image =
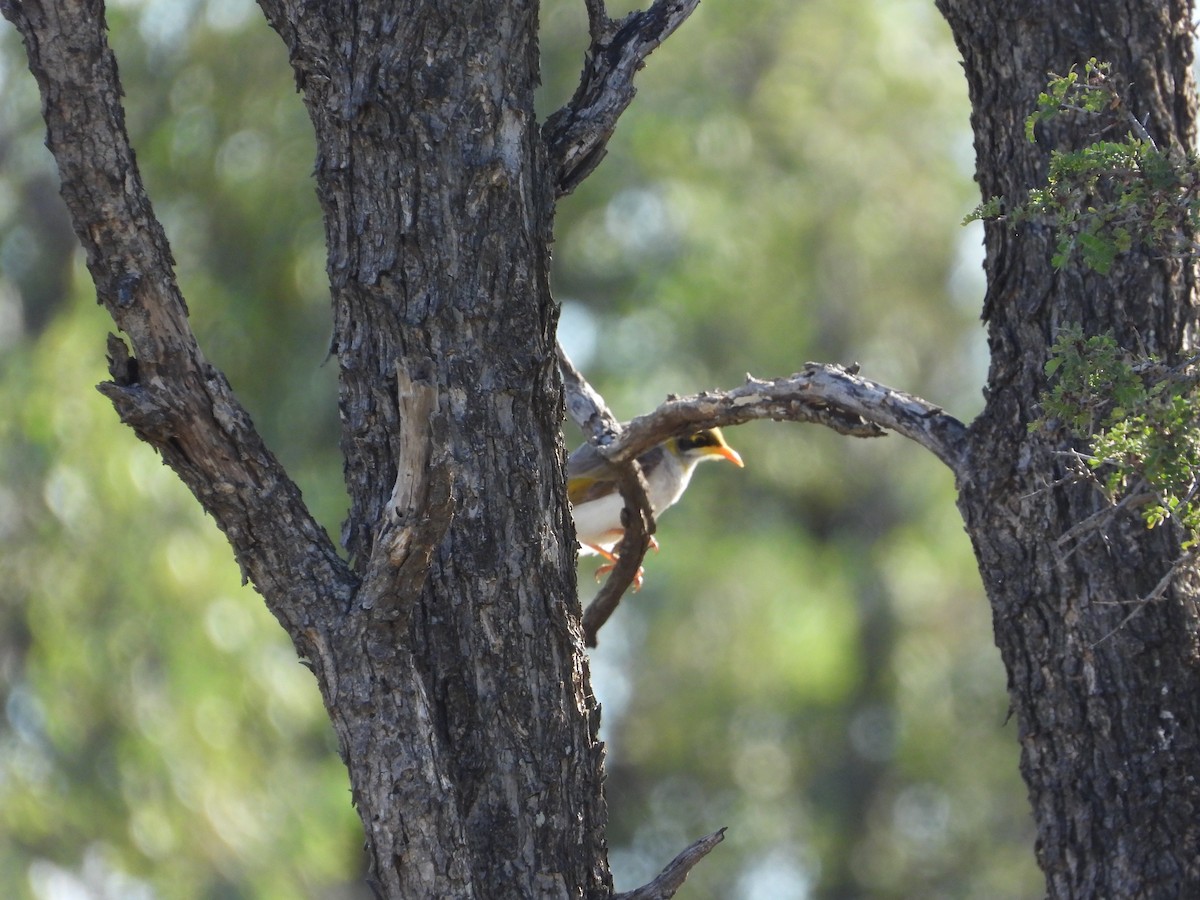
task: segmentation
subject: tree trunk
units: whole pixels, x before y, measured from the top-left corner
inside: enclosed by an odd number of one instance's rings
[[[1026,426],[1038,416],[1037,397],[1048,385],[1043,369],[1057,328],[1079,322],[1088,335],[1111,330],[1120,343],[1172,361],[1194,352],[1196,311],[1194,265],[1139,249],[1121,257],[1108,276],[1050,266],[1055,241],[1048,228],[1029,225],[1016,234],[1003,224],[989,224],[986,231],[988,290],[984,312],[992,355],[985,412],[969,428],[970,475],[960,481],[960,507],[977,554],[1005,666],[1038,837],[1037,852],[1051,897],[1200,897],[1200,672],[1197,666],[1197,582],[1193,570],[1176,571],[1162,597],[1143,604],[1179,554],[1179,533],[1167,527],[1148,531],[1134,512],[1074,544],[1059,546],[1059,538],[1105,502],[1088,484],[1064,483],[1063,439]],[[1190,3],[1145,1],[1111,6],[1088,16],[1053,4],[991,0],[938,0],[962,51],[973,110],[978,179],[983,196],[1019,197],[1044,180],[1049,149],[1078,147],[1097,138],[1064,117],[1039,128],[1037,144],[1026,141],[1023,124],[1050,72],[1062,73],[1092,56],[1113,63],[1112,83],[1128,87],[1127,100],[1161,148],[1191,149],[1195,135]]]
[[[554,349],[557,309],[548,290],[548,268],[554,193],[533,108],[538,68],[537,0],[472,0],[441,11],[433,3],[337,2],[323,16],[290,18],[284,4],[262,3],[288,47],[318,138],[317,188],[326,224],[350,513],[343,538],[364,585],[348,614],[323,640],[329,651],[318,665],[368,838],[378,890],[387,897],[595,897],[612,890],[606,866],[598,713],[589,692],[580,632],[562,461],[562,403]],[[399,596],[392,580],[371,578],[387,550],[380,538],[399,465],[403,473],[406,438],[429,443],[424,457],[445,476],[453,511],[417,596]],[[397,368],[403,379],[432,389],[432,411],[423,427],[397,395]]]

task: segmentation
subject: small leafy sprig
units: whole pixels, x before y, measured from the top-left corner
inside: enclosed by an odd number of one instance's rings
[[[1037,124],[1050,121],[1063,113],[1072,111],[1097,116],[1107,111],[1120,111],[1134,133],[1141,139],[1153,143],[1143,123],[1137,120],[1127,109],[1121,97],[1110,84],[1111,63],[1099,62],[1093,57],[1083,64],[1082,74],[1073,65],[1065,76],[1052,75],[1046,90],[1039,94],[1035,109],[1025,120],[1025,134],[1030,143],[1036,143],[1035,129]]]
[[[1106,275],[1119,255],[1140,244],[1168,256],[1192,256],[1199,248],[1192,237],[1200,220],[1200,166],[1194,154],[1160,150],[1143,123],[1136,118],[1110,80],[1111,67],[1092,58],[1080,68],[1073,65],[1066,75],[1052,77],[1025,124],[1027,139],[1036,143],[1037,126],[1069,113],[1105,120],[1098,135],[1125,130],[1119,139],[1099,139],[1077,150],[1051,150],[1046,185],[1031,189],[1022,201],[1010,202],[996,196],[979,205],[964,221],[982,219],[1005,221],[1016,229],[1026,223],[1048,224],[1055,230],[1056,246],[1051,264],[1062,269],[1078,254],[1085,266]]]
[[[1043,414],[1029,429],[1063,427],[1076,438],[1088,441],[1088,452],[1081,457],[1113,504],[1136,497],[1148,528],[1174,519],[1186,530],[1182,548],[1185,552],[1200,545],[1200,426],[1195,413],[1200,375],[1200,357],[1193,357],[1176,366],[1167,366],[1151,358],[1139,359],[1119,345],[1111,334],[1086,336],[1078,324],[1060,330],[1044,369],[1052,385],[1041,397]]]

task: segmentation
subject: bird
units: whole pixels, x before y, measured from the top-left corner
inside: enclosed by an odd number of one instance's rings
[[[624,502],[619,492],[617,467],[602,457],[594,445],[587,443],[569,454],[567,463],[568,489],[581,554],[599,554],[614,564],[616,557],[612,551],[624,534],[621,518]],[[681,437],[673,437],[655,446],[637,458],[647,482],[650,505],[656,519],[679,500],[687,487],[697,464],[707,460],[725,459],[740,468],[744,466],[741,456],[726,442],[719,428],[709,428]],[[596,577],[610,569],[609,565],[601,567]]]

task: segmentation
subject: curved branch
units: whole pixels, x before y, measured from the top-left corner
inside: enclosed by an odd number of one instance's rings
[[[636,94],[632,78],[644,65],[646,57],[679,27],[699,4],[699,0],[658,0],[647,10],[631,13],[619,22],[608,19],[603,0],[586,0],[591,40],[579,86],[570,102],[550,116],[543,128],[543,136],[555,174],[554,181],[558,197],[570,194],[596,167],[606,154],[606,146],[620,117]]]
[[[708,427],[735,425],[758,419],[817,423],[854,437],[879,437],[889,430],[908,438],[929,450],[960,478],[966,477],[966,428],[959,420],[927,401],[858,376],[856,368],[810,362],[799,372],[788,377],[767,381],[747,376],[745,385],[727,392],[705,392],[690,397],[670,399],[653,412],[633,419],[618,439],[601,451],[614,463],[635,457],[671,436]]]
[[[800,373],[767,382],[748,375],[744,386],[725,392],[705,392],[686,398],[671,397],[651,413],[635,418],[623,428],[616,422],[599,396],[559,350],[566,385],[568,414],[610,461],[617,463],[635,458],[670,437],[704,428],[740,424],[757,419],[818,423],[851,437],[881,437],[888,430],[909,438],[932,452],[961,479],[967,475],[966,428],[962,422],[930,402],[859,376],[857,367],[808,362]]]
[[[44,4],[0,0],[0,10],[20,31],[41,93],[50,149],[59,167],[61,187],[101,302],[132,344],[133,356],[120,338],[109,337],[110,381],[99,386],[128,425],[162,455],[216,521],[232,545],[244,576],[253,582],[304,654],[311,654],[316,636],[309,630],[311,606],[348,603],[357,583],[328,536],[307,510],[299,490],[263,442],[222,373],[204,359],[188,322],[186,305],[175,280],[169,244],[144,189],[125,128],[116,62],[107,42],[101,4],[79,2]]]

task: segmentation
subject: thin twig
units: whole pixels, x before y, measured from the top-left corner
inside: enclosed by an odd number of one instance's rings
[[[669,900],[683,884],[693,867],[724,839],[726,828],[721,829],[695,842],[683,851],[651,882],[632,891],[615,895],[613,900]]]
[[[1138,507],[1157,498],[1153,493],[1138,493],[1127,495],[1117,503],[1108,505],[1075,524],[1057,539],[1056,546],[1060,548],[1070,542],[1079,540],[1080,536],[1085,536],[1091,532],[1101,530],[1104,524],[1123,510]]]
[[[1049,493],[1062,486],[1086,482],[1094,485],[1099,488],[1099,482],[1093,471],[1087,464],[1089,457],[1077,450],[1054,451],[1055,456],[1068,458],[1067,470],[1068,474],[1047,482],[1039,487],[1018,496],[1018,500],[1025,501]]]
[[[1149,133],[1143,121],[1137,119],[1126,103],[1124,97],[1109,84],[1106,76],[1102,72],[1092,71],[1091,76],[1093,83],[1084,82],[1076,85],[1082,91],[1096,92],[1107,94],[1113,102],[1113,107],[1119,109],[1125,122],[1138,138],[1148,143],[1153,150],[1158,151],[1157,145]],[[1096,115],[1096,112],[1085,107],[1074,104],[1062,103],[1062,109],[1080,112],[1089,115]]]

